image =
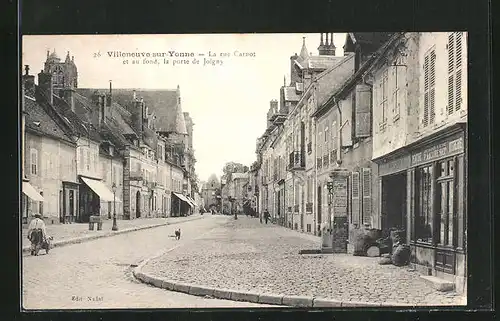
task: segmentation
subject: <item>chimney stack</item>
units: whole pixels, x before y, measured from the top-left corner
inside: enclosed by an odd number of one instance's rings
[[[41,90],[45,95],[51,105],[53,104],[53,90],[52,75],[49,73],[45,73],[42,69],[41,71],[38,75],[38,81],[39,87]]]
[[[35,83],[34,79],[34,75],[29,75],[29,65],[25,65],[25,73],[22,77],[22,83],[24,86],[26,92],[30,92],[34,93]]]
[[[276,100],[271,100],[270,103],[270,107],[272,111],[273,115],[274,114],[278,112],[278,101]]]

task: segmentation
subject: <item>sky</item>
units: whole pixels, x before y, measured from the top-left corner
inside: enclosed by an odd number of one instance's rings
[[[248,166],[256,159],[255,150],[257,138],[262,135],[266,127],[266,117],[270,100],[279,99],[279,88],[283,85],[285,76],[288,85],[290,78],[290,56],[300,53],[304,36],[307,50],[316,56],[321,34],[202,34],[196,35],[59,35],[23,36],[22,65],[30,65],[30,74],[37,75],[43,68],[48,50],[56,52],[62,60],[68,52],[73,57],[78,70],[78,88],[107,88],[111,79],[114,88],[170,89],[180,88],[183,112],[189,112],[194,122],[193,145],[197,161],[196,172],[203,182],[213,173],[220,177],[224,164],[230,161],[238,162]],[[341,56],[346,34],[334,34],[334,43],[337,48],[336,54]],[[120,56],[119,52],[137,54],[140,58]],[[156,59],[159,64],[149,63]],[[203,64],[210,59],[211,63]]]

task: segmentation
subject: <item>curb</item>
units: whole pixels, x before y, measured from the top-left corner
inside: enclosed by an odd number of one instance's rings
[[[213,298],[237,301],[294,307],[324,308],[339,307],[412,307],[415,305],[399,303],[390,303],[388,302],[382,303],[347,301],[342,301],[331,299],[302,296],[289,296],[276,294],[264,293],[226,289],[214,288],[200,285],[174,281],[149,275],[141,271],[142,267],[153,258],[142,261],[138,267],[133,270],[134,277],[143,283],[167,290],[184,293],[197,296],[209,296]]]
[[[191,221],[197,220],[203,218],[202,216],[197,217],[187,220],[180,221],[174,222],[167,222],[163,223],[137,227],[111,232],[104,234],[93,235],[63,240],[51,243],[52,248],[61,247],[68,245],[81,243],[101,238],[109,237],[122,234],[148,229],[164,226],[178,224]],[[22,247],[22,253],[30,253],[30,245]]]

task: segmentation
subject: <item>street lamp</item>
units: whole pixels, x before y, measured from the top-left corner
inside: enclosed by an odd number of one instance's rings
[[[113,183],[112,188],[114,197],[113,206],[113,220],[112,231],[116,231],[118,230],[116,218],[116,191],[117,187],[116,187],[115,183]]]

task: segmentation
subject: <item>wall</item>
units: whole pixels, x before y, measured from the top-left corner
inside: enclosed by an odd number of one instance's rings
[[[38,136],[28,132],[25,135],[25,152],[26,156],[25,163],[25,173],[31,184],[37,190],[42,191],[45,202],[41,202],[42,206],[43,216],[48,218],[47,223],[59,223],[59,191],[63,189],[62,181],[67,181],[76,182],[76,160],[75,147],[51,138]],[[38,154],[37,170],[37,174],[33,175],[31,171],[31,148],[36,149]],[[30,201],[30,209],[39,212],[39,202]]]
[[[102,181],[110,191],[113,191],[112,187],[114,182],[116,188],[115,196],[118,200],[122,200],[120,202],[116,202],[116,214],[118,219],[123,219],[123,193],[124,187],[123,182],[123,162],[118,158],[112,159],[111,157],[100,154],[99,159],[100,167],[102,171],[101,175],[103,179]],[[104,218],[108,218],[114,214],[113,206],[114,206],[113,202],[105,202],[101,201],[101,206],[100,215]]]
[[[421,69],[423,65],[425,55],[434,47],[436,54],[436,59],[435,86],[436,90],[435,97],[435,122],[425,127],[422,122],[424,105],[424,74],[422,71],[419,78],[420,86],[419,95],[420,99],[419,110],[418,134],[414,136],[415,141],[436,131],[452,125],[458,121],[467,121],[467,55],[466,36],[463,32],[462,45],[462,54],[463,58],[461,71],[462,75],[461,89],[462,105],[461,110],[450,115],[447,114],[448,98],[448,50],[447,46],[448,42],[448,33],[444,32],[432,32],[430,33],[420,33],[419,46],[419,52],[418,52]]]
[[[418,52],[418,37],[413,34],[406,34],[405,47],[404,51],[395,55],[394,57],[389,57],[388,61],[373,73],[374,77],[373,92],[373,121],[372,125],[373,133],[373,158],[375,159],[407,145],[407,138],[413,134],[411,125],[418,123],[417,114],[409,107],[415,107],[409,105],[411,97],[419,97],[418,89],[419,83]],[[387,72],[388,80],[387,114],[384,123],[382,117],[382,109],[380,104],[382,99],[382,80],[384,72]],[[397,87],[397,95],[393,94]],[[398,65],[395,67],[387,65]]]
[[[102,179],[102,171],[100,167],[99,158],[99,143],[89,140],[84,137],[80,137],[77,141],[77,148],[76,152],[77,158],[77,175],[82,175],[98,179]]]

